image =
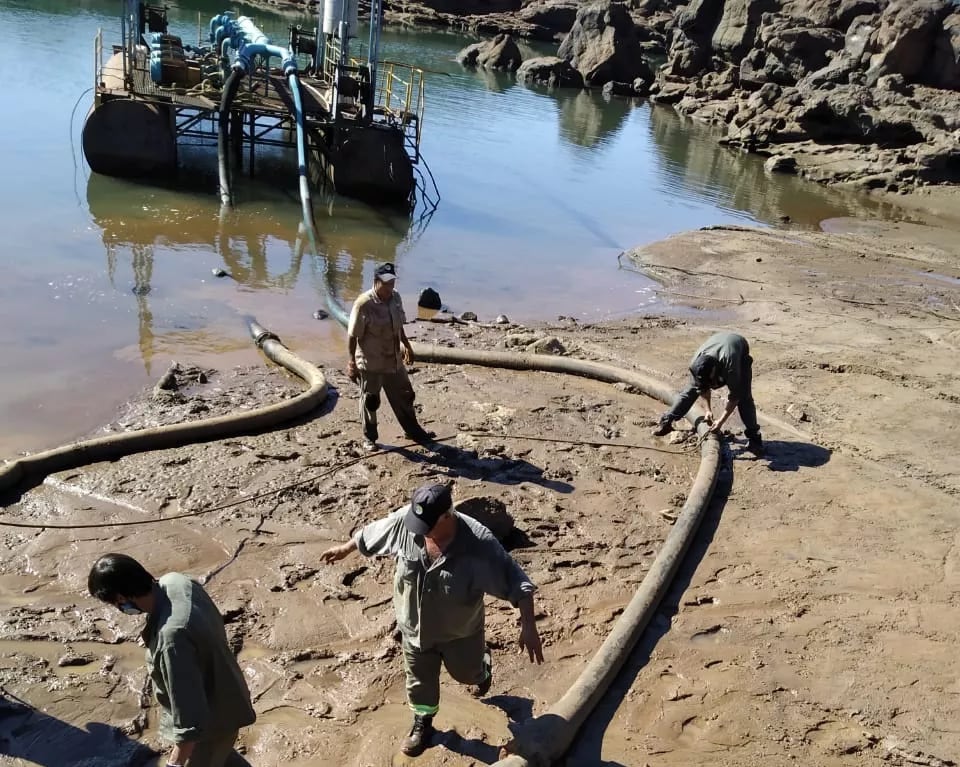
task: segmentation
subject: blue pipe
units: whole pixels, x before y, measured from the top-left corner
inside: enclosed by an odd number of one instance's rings
[[[313,224],[313,218],[311,197],[309,188],[308,167],[308,161],[306,151],[306,136],[305,119],[299,83],[296,70],[288,74],[288,81],[293,98],[295,108],[294,113],[297,130],[297,149],[299,184],[303,215],[305,224],[310,228]]]

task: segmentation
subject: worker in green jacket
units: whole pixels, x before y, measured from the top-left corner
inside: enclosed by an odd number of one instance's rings
[[[167,767],[223,767],[231,754],[240,728],[252,724],[256,718],[245,678],[228,643],[221,614],[202,586],[185,575],[173,572],[156,579],[136,560],[124,554],[111,553],[100,557],[93,565],[88,577],[88,590],[92,596],[130,615],[147,614],[147,620],[141,638],[146,648],[146,658],[157,701],[161,708],[160,737],[173,744],[166,761]]]
[[[363,526],[347,543],[325,550],[320,559],[330,564],[358,550],[364,556],[394,556],[397,561],[392,601],[401,634],[408,702],[415,716],[412,727],[401,748],[407,756],[417,756],[427,747],[434,731],[432,722],[439,708],[441,663],[456,681],[472,686],[471,692],[478,697],[485,695],[492,682],[492,662],[484,637],[484,594],[509,601],[520,613],[519,647],[527,652],[531,662],[543,663],[542,644],[535,621],[533,596],[536,586],[484,525],[453,510],[451,487],[443,484],[427,484],[415,490],[409,502],[386,517]]]
[[[758,456],[762,456],[764,451],[752,390],[752,358],[747,340],[738,334],[729,332],[719,332],[710,337],[695,353],[689,365],[690,383],[677,399],[670,410],[662,415],[656,428],[653,432],[654,436],[664,436],[672,430],[673,422],[685,416],[699,396],[702,400],[710,432],[718,433],[734,410],[738,410],[745,429],[749,450]],[[711,406],[711,391],[726,386],[729,391],[724,411],[718,419],[714,422]]]

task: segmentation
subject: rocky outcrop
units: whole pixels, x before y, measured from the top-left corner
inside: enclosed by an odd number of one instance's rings
[[[960,7],[949,0],[693,0],[675,13],[667,62],[659,69],[650,97],[696,119],[726,125],[723,142],[768,155],[790,157],[798,171],[825,180],[898,188],[940,181],[960,181],[957,144],[960,137],[960,94],[951,89],[960,89]],[[833,163],[822,160],[827,151],[834,154]]]
[[[471,68],[479,68],[496,71],[516,71],[522,63],[522,57],[519,47],[510,35],[500,34],[493,39],[479,43],[473,44],[461,50],[456,59],[461,65]]]
[[[580,72],[586,84],[592,86],[601,86],[610,81],[632,81],[638,77],[652,80],[652,73],[644,59],[632,18],[623,3],[604,0],[580,8],[572,28],[559,47],[558,56],[570,62],[573,67]]]
[[[541,57],[525,60],[517,71],[516,75],[518,82],[544,85],[549,87],[572,88],[582,88],[584,84],[582,75],[567,61],[558,57]]]

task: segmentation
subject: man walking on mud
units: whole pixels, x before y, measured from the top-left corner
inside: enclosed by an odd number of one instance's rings
[[[401,633],[408,702],[414,713],[413,727],[401,746],[404,754],[417,757],[429,744],[433,731],[433,719],[439,708],[441,662],[456,681],[473,687],[471,693],[480,698],[488,692],[492,679],[492,661],[484,640],[484,594],[510,601],[520,611],[519,647],[526,650],[531,662],[543,663],[542,645],[535,621],[533,595],[536,587],[485,526],[453,510],[451,487],[440,484],[426,484],[413,492],[410,503],[360,529],[349,542],[323,552],[321,560],[330,564],[357,550],[364,556],[392,556],[397,559],[393,597],[397,623]]]
[[[729,332],[719,332],[710,337],[696,352],[689,366],[690,383],[677,399],[672,408],[661,416],[658,426],[653,432],[654,436],[664,436],[673,429],[673,422],[685,416],[698,397],[702,398],[707,422],[712,433],[718,433],[736,408],[744,425],[749,450],[759,457],[763,455],[763,445],[752,393],[752,359],[746,339],[737,334]],[[711,390],[728,387],[727,402],[723,413],[717,421],[713,421],[711,406]]]
[[[376,268],[372,289],[361,294],[354,302],[348,326],[348,376],[353,380],[360,380],[360,416],[364,439],[364,448],[369,451],[376,450],[378,437],[377,412],[381,403],[380,393],[382,388],[406,437],[419,442],[430,441],[436,434],[425,430],[419,423],[414,407],[415,395],[405,367],[414,361],[413,351],[403,327],[406,320],[400,296],[395,290],[396,272],[393,263],[385,263]]]
[[[157,580],[136,560],[126,555],[112,553],[99,557],[88,575],[88,590],[92,596],[128,614],[147,614],[148,618],[141,637],[146,647],[147,664],[157,700],[161,708],[160,737],[174,744],[167,758],[166,767],[223,767],[232,753],[240,728],[252,724],[256,718],[245,679],[227,642],[222,616],[202,586],[185,575],[170,572]]]

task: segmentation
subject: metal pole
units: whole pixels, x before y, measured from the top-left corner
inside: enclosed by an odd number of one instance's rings
[[[256,139],[256,134],[255,121],[256,117],[255,112],[251,111],[250,113],[250,128],[249,151],[249,170],[251,179],[254,175],[254,154]]]

